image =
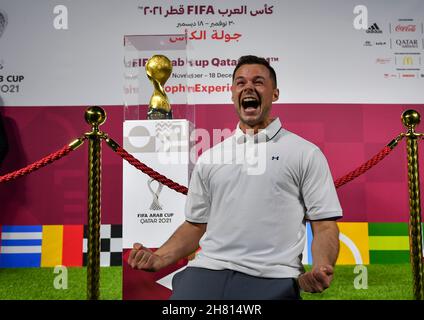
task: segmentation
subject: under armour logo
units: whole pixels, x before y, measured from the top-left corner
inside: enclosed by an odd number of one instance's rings
[[[272,156],[272,160],[279,160],[279,156]]]

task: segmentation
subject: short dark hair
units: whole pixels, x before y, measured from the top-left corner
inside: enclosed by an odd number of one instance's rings
[[[238,69],[243,65],[248,64],[258,64],[263,65],[268,69],[271,76],[272,81],[274,82],[274,86],[277,87],[277,79],[275,70],[273,69],[269,63],[265,58],[252,55],[244,55],[246,56],[241,56],[238,60],[238,62],[233,72],[232,80],[234,81],[235,74]]]

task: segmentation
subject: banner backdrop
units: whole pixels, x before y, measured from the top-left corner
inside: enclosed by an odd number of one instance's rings
[[[389,0],[382,2],[366,0],[360,2],[329,0],[301,0],[257,1],[249,0],[213,1],[209,4],[180,0],[172,2],[130,0],[125,2],[96,0],[48,1],[8,0],[1,3],[0,69],[1,75],[0,88],[4,106],[88,105],[121,105],[123,100],[123,76],[125,67],[123,41],[125,35],[185,35],[169,37],[172,43],[186,41],[190,44],[188,61],[175,61],[174,77],[180,77],[179,68],[194,67],[187,76],[191,83],[194,104],[222,104],[229,103],[232,70],[238,57],[243,54],[254,54],[266,57],[276,69],[281,90],[280,103],[422,103],[424,77],[422,56],[424,48],[423,21],[424,3],[420,0]],[[171,93],[182,88],[168,88]]]
[[[373,156],[404,129],[399,118],[404,109],[413,108],[424,115],[424,17],[424,2],[420,0],[366,0],[359,2],[330,0],[268,1],[238,0],[203,3],[181,0],[176,2],[131,0],[126,1],[6,0],[0,4],[0,110],[10,150],[0,168],[1,175],[18,169],[56,150],[89,130],[83,116],[86,107],[92,105],[104,106],[108,115],[106,123],[101,128],[122,145],[125,95],[132,89],[128,85],[128,74],[143,74],[147,55],[130,58],[125,54],[125,36],[167,35],[167,42],[187,47],[185,59],[173,59],[174,70],[165,88],[172,104],[182,95],[195,107],[194,122],[197,129],[205,130],[212,139],[200,142],[205,149],[220,141],[212,138],[216,130],[230,134],[237,124],[237,118],[231,103],[231,75],[237,59],[246,53],[266,57],[277,72],[280,99],[274,104],[272,115],[281,119],[284,127],[318,145],[327,157],[335,180]],[[5,244],[0,250],[0,265],[16,267],[15,261],[23,262],[22,266],[41,266],[69,260],[68,251],[76,266],[84,263],[83,227],[87,220],[87,152],[85,146],[66,158],[29,176],[0,186],[0,224],[6,237],[14,237],[14,226],[32,226],[35,240],[32,264],[6,254],[17,254]],[[407,244],[408,194],[405,147],[403,141],[383,162],[361,177],[337,190],[343,209],[340,263],[372,263],[405,262],[408,258]],[[122,225],[122,160],[105,145],[103,164],[102,224]],[[181,260],[179,265],[154,275],[137,273],[138,280],[152,285],[161,299],[169,296],[169,276],[187,262]],[[112,248],[113,235],[106,235],[112,245],[104,255],[111,262],[117,254]],[[63,245],[54,247],[57,256],[52,254],[47,239],[61,239]],[[309,232],[304,262],[311,263]],[[147,298],[135,289],[125,297]],[[140,114],[147,114],[147,100],[140,102]],[[150,96],[153,87],[142,86],[143,94]],[[75,245],[69,245],[71,237],[78,240]],[[68,236],[73,229],[79,236]],[[128,277],[127,287],[135,283]],[[124,263],[124,273],[130,268]]]

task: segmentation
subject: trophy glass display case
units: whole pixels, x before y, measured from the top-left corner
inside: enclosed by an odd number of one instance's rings
[[[140,161],[180,185],[188,186],[196,155],[194,149],[195,105],[191,102],[190,87],[189,46],[186,35],[129,35],[124,37],[124,85],[123,89],[124,105],[123,148]],[[184,211],[186,196],[171,189],[125,162],[123,162],[123,299],[166,299],[170,296],[173,273],[181,269],[187,263],[187,259],[183,259],[176,264],[156,273],[152,273],[131,269],[125,261],[135,242],[153,251],[160,247],[172,234],[185,219]]]

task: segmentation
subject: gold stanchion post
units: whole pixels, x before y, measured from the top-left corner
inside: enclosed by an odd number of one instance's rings
[[[88,152],[89,162],[88,161],[89,169],[88,208],[88,245],[87,278],[87,300],[98,300],[100,296],[100,235],[101,213],[101,140],[104,134],[99,130],[99,126],[105,122],[106,118],[106,113],[102,108],[94,106],[87,109],[85,113],[85,121],[92,126],[92,131],[85,134],[89,141],[89,148]]]
[[[407,141],[408,178],[410,215],[409,224],[410,255],[413,277],[413,292],[415,300],[424,300],[424,284],[423,265],[422,242],[421,219],[420,190],[418,155],[418,139],[423,135],[415,132],[415,128],[420,122],[420,114],[414,110],[406,110],[402,115],[402,121],[408,130],[406,135]]]

